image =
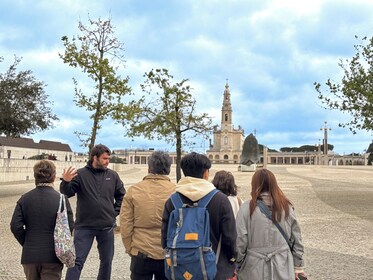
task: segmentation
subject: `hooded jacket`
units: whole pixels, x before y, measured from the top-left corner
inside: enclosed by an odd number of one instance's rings
[[[217,274],[215,279],[226,279],[233,276],[235,268],[235,263],[230,261],[236,258],[236,238],[235,219],[231,205],[226,195],[221,192],[217,192],[206,207],[209,213],[210,223],[210,240],[214,251],[216,254],[220,236],[222,237],[221,248],[219,259],[217,266]],[[182,201],[191,205],[206,195],[211,191],[215,189],[214,185],[206,180],[192,177],[183,177],[178,183],[176,187],[176,192],[180,193]],[[162,224],[162,247],[165,248],[166,246],[167,231],[169,216],[174,209],[171,199],[167,199],[163,213]]]
[[[119,176],[115,171],[108,169],[96,169],[92,167],[92,163],[90,160],[87,165],[77,171],[78,175],[70,182],[62,181],[60,185],[60,192],[70,197],[77,195],[77,203],[75,227],[77,229],[81,228],[98,229],[108,228],[114,226],[116,216],[119,214],[122,201],[125,194],[125,190],[122,182]]]

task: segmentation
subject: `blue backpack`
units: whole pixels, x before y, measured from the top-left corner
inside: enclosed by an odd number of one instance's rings
[[[167,279],[172,280],[183,279],[188,280],[192,279],[201,280],[214,280],[217,271],[216,264],[216,256],[212,248],[210,240],[210,227],[209,214],[206,207],[212,198],[219,190],[212,190],[200,200],[192,205],[183,204],[179,193],[175,193],[170,196],[175,209],[170,214],[168,225],[165,262],[165,272]]]

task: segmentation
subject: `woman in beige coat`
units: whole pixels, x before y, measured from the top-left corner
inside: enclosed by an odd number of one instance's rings
[[[245,202],[241,207],[238,213],[236,221],[237,235],[237,261],[239,266],[238,279],[289,280],[294,279],[298,280],[307,278],[304,272],[304,265],[303,256],[304,248],[302,242],[300,227],[297,221],[294,210],[291,203],[280,189],[273,173],[266,169],[260,169],[253,174],[252,181],[252,200]],[[271,221],[259,207],[260,203],[265,208],[272,217]],[[277,222],[281,227],[285,233],[285,237],[276,226]]]

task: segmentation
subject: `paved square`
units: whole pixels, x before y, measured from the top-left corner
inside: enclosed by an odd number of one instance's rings
[[[373,166],[348,166],[270,165],[267,168],[274,172],[281,188],[294,204],[299,221],[301,225],[305,250],[306,271],[309,275],[311,280],[334,279],[347,280],[364,279],[373,279]],[[9,224],[16,202],[22,194],[34,187],[33,182],[4,183],[0,184],[0,279],[25,279],[20,261],[21,248],[10,232]],[[249,186],[253,172],[237,172],[237,165],[221,165],[215,164],[210,171],[210,181],[218,170],[232,171],[239,189],[239,195],[246,201],[250,196]],[[129,279],[129,257],[125,254],[120,235],[116,233],[112,279]],[[147,165],[127,165],[124,171],[119,173],[127,188],[134,183],[141,180],[147,173]],[[94,244],[82,273],[81,279],[96,279],[98,268],[98,258],[97,249]],[[175,166],[172,166],[171,179],[175,181]],[[75,198],[70,198],[71,202],[75,213]]]

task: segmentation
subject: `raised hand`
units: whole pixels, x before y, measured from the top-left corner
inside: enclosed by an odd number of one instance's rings
[[[67,182],[70,182],[76,175],[77,177],[77,169],[73,167],[70,166],[68,169],[64,169],[62,176],[63,180]]]

